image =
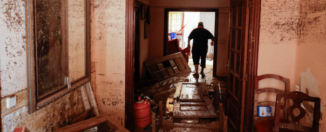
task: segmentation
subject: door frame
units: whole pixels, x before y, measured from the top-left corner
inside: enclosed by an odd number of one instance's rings
[[[249,28],[248,33],[249,31],[248,40],[248,53],[247,57],[248,61],[247,71],[248,77],[246,85],[247,89],[245,95],[247,96],[245,102],[245,106],[246,106],[245,110],[244,123],[244,132],[251,132],[254,128],[253,120],[254,102],[254,98],[255,94],[254,92],[256,83],[255,82],[255,78],[257,77],[258,63],[259,48],[260,32],[261,9],[261,0],[249,0],[249,14],[250,12],[249,21]]]
[[[134,61],[133,61],[135,56],[134,51],[134,37],[135,39],[134,24],[135,20],[134,15],[134,10],[135,0],[126,0],[126,6],[125,27],[125,127],[129,130],[131,130],[133,125],[132,117],[133,117],[134,89]]]
[[[168,24],[169,12],[172,11],[191,11],[208,12],[215,12],[215,25],[214,38],[215,36],[214,45],[214,51],[213,68],[213,77],[217,77],[216,74],[217,57],[218,47],[218,37],[219,13],[219,8],[165,8],[164,15],[164,49],[163,54],[164,52],[164,56],[166,56],[168,39]]]
[[[245,110],[245,114],[244,121],[245,119],[244,130],[246,132],[251,132],[253,128],[252,118],[253,114],[253,105],[254,95],[255,79],[257,75],[259,43],[260,28],[261,8],[261,0],[250,0],[251,6],[250,10],[249,33],[248,59],[248,63],[247,70],[248,75],[246,95],[247,97],[245,103],[246,107]],[[134,75],[133,71],[134,63],[133,64],[134,53],[134,0],[126,0],[126,4],[125,35],[125,94],[125,127],[130,130],[132,126],[133,108],[134,84],[133,79]],[[182,8],[185,9],[194,9],[192,8]],[[197,9],[199,8],[194,8]]]

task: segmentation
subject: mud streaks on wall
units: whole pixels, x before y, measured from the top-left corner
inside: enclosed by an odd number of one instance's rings
[[[2,0],[0,3],[0,41],[1,66],[0,73],[2,78],[1,83],[2,87],[1,96],[2,97],[12,94],[26,88],[27,87],[26,70],[26,49],[25,43],[26,39],[25,28],[25,2],[22,0]]]
[[[95,70],[96,74],[92,74],[92,78],[96,78],[95,83],[95,88],[94,92],[98,106],[100,114],[106,114],[110,115],[112,119],[118,122],[124,127],[125,111],[125,44],[125,0],[93,0],[91,10],[92,21],[91,25],[92,29],[91,28],[92,56],[92,63],[95,64]]]

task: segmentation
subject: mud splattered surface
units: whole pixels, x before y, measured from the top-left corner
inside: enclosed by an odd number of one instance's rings
[[[1,67],[0,71],[1,75],[1,84],[2,86],[1,97],[12,94],[23,89],[27,88],[27,81],[26,74],[27,76],[26,67],[26,46],[25,40],[26,42],[25,25],[25,2],[22,0],[2,0],[0,3],[0,41],[0,45]]]
[[[55,101],[49,105],[39,110],[32,114],[28,114],[28,108],[24,107],[10,114],[6,115],[3,119],[3,128],[4,132],[14,131],[12,130],[16,127],[25,127],[31,132],[42,132],[51,131],[57,128],[58,128],[71,124],[71,121],[85,111],[81,95],[80,89],[78,89],[74,91]]]
[[[301,83],[300,88],[303,89],[307,88],[309,90],[304,90],[303,92],[309,91],[308,92],[310,96],[315,96],[320,97],[321,101],[321,105],[322,119],[326,119],[326,111],[325,107],[326,101],[325,94],[326,84],[324,80],[326,80],[325,74],[326,74],[326,38],[326,0],[300,0],[300,22],[301,22],[297,53],[296,79],[300,77],[300,82],[299,79],[295,80],[297,84]],[[326,124],[324,120],[320,120],[320,131],[326,131]],[[311,122],[313,115],[311,114],[306,114],[306,122]],[[307,87],[308,83],[311,86]],[[307,71],[308,67],[310,69]]]
[[[261,32],[262,36],[265,36],[262,42],[269,42],[275,44],[292,41],[296,41],[299,39],[303,38],[308,35],[314,36],[317,38],[326,38],[325,32],[324,28],[315,29],[315,27],[318,27],[323,24],[325,28],[325,21],[326,13],[325,14],[326,6],[326,1],[318,0],[290,0],[292,1],[286,0],[262,0],[261,23]]]
[[[263,39],[261,39],[262,42],[266,42],[276,44],[283,42],[294,41],[296,41],[298,37],[298,26],[299,18],[300,0],[262,0],[261,7],[262,8],[261,13],[261,35]]]
[[[100,114],[106,114],[110,115],[111,119],[115,121],[124,126],[125,118],[125,0],[96,0],[92,1],[91,14],[92,18],[91,23],[92,30],[91,28],[92,56],[92,63],[96,63],[96,69],[95,67],[96,75],[96,81],[94,93],[97,101]]]
[[[1,97],[13,94],[27,88],[26,52],[25,15],[25,0],[0,0],[0,45],[1,67],[0,71],[1,77]],[[35,132],[41,132],[50,131],[56,128],[68,125],[72,120],[83,112],[84,112],[84,107],[79,89],[64,96],[32,114],[28,114],[28,109],[26,106],[13,112],[3,117],[2,125],[3,131],[7,132],[12,131],[16,127],[26,127],[28,131]]]
[[[298,35],[300,40],[299,43],[300,44],[308,42],[311,43],[322,43],[326,44],[325,42],[326,40],[326,1],[322,0],[301,0],[300,5],[300,16],[299,29],[299,33]]]
[[[151,98],[150,103],[152,107],[152,109],[156,109],[158,104],[161,100],[164,105],[163,106],[163,112],[164,122],[165,120],[167,124],[172,123],[173,118],[172,120],[174,106],[173,101],[173,97],[176,91],[176,88],[179,82],[188,82],[192,83],[201,82],[206,82],[208,85],[209,83],[208,88],[213,88],[219,84],[223,87],[225,86],[225,82],[222,81],[212,77],[212,69],[210,69],[206,68],[204,72],[205,72],[206,76],[205,78],[199,77],[201,78],[196,78],[191,74],[193,73],[188,73],[182,74],[176,77],[174,77],[152,84],[148,84],[148,86],[145,86],[141,87],[141,86],[137,87],[135,96],[141,96],[142,94]],[[204,131],[202,132],[210,131],[209,129],[195,128],[190,128],[185,127],[184,129],[176,127],[176,126],[172,127],[166,126],[166,130],[164,129],[163,131]],[[139,132],[144,132],[143,128],[134,127],[132,131]],[[195,124],[198,125],[198,120],[197,123],[191,122],[192,120],[188,122],[183,122],[180,124],[185,125]],[[190,66],[191,69],[194,70],[194,66]],[[223,97],[222,102],[226,102],[224,98]],[[205,124],[202,120],[201,123]],[[210,120],[209,122],[206,123],[210,123]],[[225,94],[225,92],[222,93]],[[173,124],[176,125],[176,123]],[[226,95],[221,95],[224,96]]]

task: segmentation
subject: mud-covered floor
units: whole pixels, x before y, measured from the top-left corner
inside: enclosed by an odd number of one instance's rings
[[[221,99],[223,102],[225,95],[225,80],[214,78],[212,75],[213,72],[212,69],[205,69],[204,74],[205,72],[205,78],[201,75],[197,78],[193,76],[193,72],[184,74],[174,77],[158,82],[147,81],[139,82],[136,83],[136,87],[135,91],[136,91],[135,97],[137,98],[139,96],[146,97],[146,96],[151,99],[150,101],[152,108],[153,109],[157,108],[159,102],[162,101],[163,103],[163,120],[173,122],[172,116],[173,110],[173,102],[172,104],[174,93],[175,95],[176,88],[174,84],[178,83],[179,82],[189,82],[193,83],[198,82],[206,82],[208,90],[210,91],[210,96],[214,102],[214,89],[219,88],[222,90],[221,95]],[[208,121],[202,120],[184,120],[180,123],[183,124],[207,124],[212,122],[212,120],[206,120]],[[151,131],[151,127],[150,126],[146,128],[139,128],[135,127],[133,131],[137,132],[150,131]],[[189,129],[182,128],[182,131],[211,131],[207,129],[194,130],[196,129],[194,128],[187,128]],[[194,72],[194,67],[190,66],[190,67]],[[167,131],[173,131],[175,130],[171,129]],[[176,130],[180,132],[181,129]],[[158,118],[157,117],[157,122],[159,122]]]

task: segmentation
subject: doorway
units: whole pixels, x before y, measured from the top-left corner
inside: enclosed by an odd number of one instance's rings
[[[169,11],[168,33],[168,37],[169,41],[175,39],[179,42],[179,47],[182,51],[188,47],[188,37],[193,29],[197,28],[199,22],[203,22],[204,24],[204,28],[208,30],[214,37],[215,35],[215,12],[204,12],[182,11],[176,11],[178,12],[171,11],[170,13]],[[214,44],[213,46],[210,45],[211,41],[209,38],[208,43],[208,50],[206,56],[206,67],[207,71],[213,71],[214,48]],[[189,66],[193,66],[192,53],[190,52],[188,60],[188,64]],[[191,48],[192,48],[193,40],[190,41]],[[191,49],[190,49],[191,52],[193,50]]]
[[[246,60],[248,60],[246,64],[247,66],[241,68],[248,70],[247,74],[243,74],[240,78],[245,79],[246,83],[241,86],[246,85],[246,89],[241,90],[242,95],[245,93],[246,96],[242,96],[241,105],[236,107],[238,107],[242,109],[240,114],[241,118],[240,129],[238,128],[234,131],[251,131],[252,123],[252,112],[253,90],[255,85],[254,82],[257,75],[257,68],[258,52],[259,38],[260,14],[261,0],[231,0],[231,6],[237,6],[237,3],[240,3],[245,11],[243,13],[243,17],[246,17],[245,29],[243,30],[245,34],[242,38],[246,38],[241,42],[245,42],[249,43],[247,50],[247,56]],[[134,60],[133,62],[134,54],[134,39],[135,35],[134,30],[134,0],[127,0],[126,3],[126,72],[126,85],[125,83],[126,90],[125,99],[126,105],[126,127],[130,127],[132,123],[132,118],[133,109],[132,111],[134,94],[133,96],[134,89],[133,74]],[[218,13],[218,9],[191,9],[187,8],[181,9],[175,9],[165,8],[165,14],[164,19],[167,20],[168,18],[168,12],[171,11],[217,11]],[[164,55],[166,55],[166,44],[168,40],[168,32],[167,28],[168,24],[166,20],[164,27]],[[216,58],[216,52],[217,47],[214,47],[214,58]],[[246,21],[248,20],[249,13],[250,11],[250,22]],[[244,103],[246,106],[244,112],[243,109]],[[215,18],[217,18],[218,14],[217,12]],[[250,10],[246,7],[250,7]],[[217,29],[214,33],[216,34]]]
[[[164,56],[168,55],[168,42],[172,39],[171,36],[176,38],[179,42],[179,47],[184,50],[188,45],[188,37],[190,33],[193,29],[197,28],[199,22],[203,22],[205,28],[211,32],[215,38],[214,39],[214,46],[210,46],[210,41],[209,39],[208,46],[209,44],[206,59],[206,67],[204,72],[213,72],[213,77],[217,77],[216,70],[217,61],[218,41],[218,31],[219,13],[219,9],[205,9],[195,8],[191,9],[187,8],[169,8],[165,10],[164,37]],[[189,66],[193,66],[193,62],[190,48],[190,55],[188,61]],[[192,46],[192,41],[190,43]]]

